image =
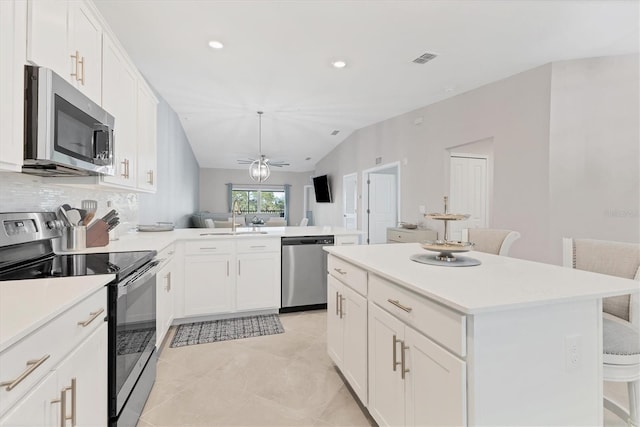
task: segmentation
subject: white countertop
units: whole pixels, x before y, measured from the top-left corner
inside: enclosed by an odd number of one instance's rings
[[[172,243],[182,240],[204,240],[227,239],[270,238],[313,236],[330,235],[338,236],[343,235],[361,235],[362,231],[354,230],[347,230],[342,227],[320,227],[310,226],[304,227],[293,226],[289,227],[237,227],[238,234],[231,234],[231,229],[217,228],[200,228],[178,229],[162,232],[133,232],[122,235],[118,240],[112,241],[106,246],[90,248],[72,253],[92,253],[146,250],[153,250],[160,251]],[[59,253],[71,253],[73,252],[55,251]],[[252,232],[260,233],[265,232],[267,234],[252,234]]]
[[[411,261],[409,256],[427,252],[417,243],[324,247],[326,251],[413,291],[462,313],[471,314],[545,304],[591,299],[627,294],[639,291],[640,285],[638,281],[529,261],[472,251],[460,255],[478,259],[483,263],[478,266],[464,267],[433,266]]]
[[[0,352],[4,350],[66,310],[98,290],[114,279],[116,275],[109,274],[105,275],[60,278],[6,281],[0,282]]]

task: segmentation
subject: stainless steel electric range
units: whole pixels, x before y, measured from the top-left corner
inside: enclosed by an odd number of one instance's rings
[[[63,225],[52,212],[20,213],[0,213],[0,281],[111,274],[115,274],[115,280],[108,284],[108,340],[109,416],[108,425],[113,426],[135,426],[155,380],[156,362],[156,288],[155,275],[162,261],[155,259],[156,251],[115,252],[81,254],[56,254],[53,249],[53,240],[60,238]]]

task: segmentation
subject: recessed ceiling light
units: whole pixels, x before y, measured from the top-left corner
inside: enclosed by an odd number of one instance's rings
[[[221,49],[225,46],[219,41],[215,40],[211,40],[208,44],[211,48],[216,49]]]
[[[332,62],[333,67],[338,69],[346,67],[347,63],[345,61],[339,60],[337,61]]]
[[[311,157],[306,157],[305,159],[306,161],[311,160]]]

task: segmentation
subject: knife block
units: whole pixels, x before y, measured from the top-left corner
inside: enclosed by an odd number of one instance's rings
[[[109,244],[108,224],[100,219],[96,221],[95,220],[87,230],[86,235],[86,247],[98,247],[105,246]]]

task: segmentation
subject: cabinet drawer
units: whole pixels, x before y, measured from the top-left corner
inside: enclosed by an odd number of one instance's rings
[[[350,245],[358,245],[359,243],[359,236],[355,235],[336,235],[334,239],[334,242],[335,246]]]
[[[34,367],[28,375],[11,390],[7,390],[7,386],[0,387],[0,415],[11,406],[83,340],[104,323],[104,319],[107,315],[107,288],[103,287],[98,291],[64,312],[0,354],[0,382],[14,381]],[[28,360],[34,364],[27,365]],[[83,322],[85,326],[78,324]]]
[[[185,243],[185,254],[189,255],[208,254],[220,254],[233,253],[234,249],[234,244],[233,240],[203,240],[201,241],[191,241]]]
[[[444,307],[421,296],[377,276],[372,274],[369,279],[369,299],[424,334],[456,354],[462,357],[466,356],[466,316]]]
[[[367,272],[364,270],[352,264],[334,256],[330,255],[328,258],[328,270],[329,274],[335,277],[345,284],[364,296],[367,296]]]
[[[280,252],[281,243],[280,239],[274,238],[264,238],[260,239],[239,239],[237,242],[237,252],[240,253],[269,252]]]
[[[407,230],[395,228],[387,228],[387,240],[390,242],[398,242],[402,243],[415,242],[422,242],[437,239],[437,232],[432,230]]]

